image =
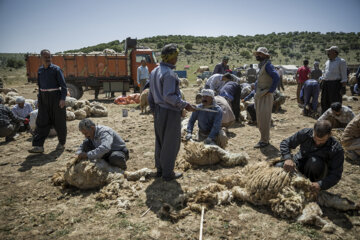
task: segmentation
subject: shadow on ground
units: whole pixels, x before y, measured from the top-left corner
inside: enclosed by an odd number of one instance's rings
[[[33,166],[41,166],[51,162],[57,161],[55,160],[65,151],[63,150],[55,150],[47,154],[32,154],[28,155],[23,163],[21,163],[21,167],[18,170],[18,171],[23,172],[30,170]]]

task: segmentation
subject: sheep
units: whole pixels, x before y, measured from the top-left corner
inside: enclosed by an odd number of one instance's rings
[[[149,89],[146,89],[141,93],[140,98],[140,105],[141,113],[145,112],[146,113],[147,113],[147,109],[146,109],[148,105],[148,99]]]
[[[75,118],[78,120],[81,120],[87,117],[87,113],[82,109],[77,109],[79,110],[74,111]]]
[[[230,167],[232,166],[243,165],[247,164],[249,157],[245,152],[237,153],[230,153],[226,151],[220,147],[216,145],[206,145],[201,142],[189,141],[184,144],[184,148],[185,152],[180,161],[184,161],[189,163],[192,165],[211,165],[219,163],[224,166]]]
[[[189,86],[189,82],[187,78],[179,78],[180,82],[180,87],[184,87],[182,88],[187,87]]]
[[[201,78],[197,78],[196,82],[197,84],[197,86],[201,86],[203,84],[203,80]]]
[[[194,73],[194,74],[199,73],[203,73],[205,71],[210,71],[208,66],[199,66],[199,67]]]

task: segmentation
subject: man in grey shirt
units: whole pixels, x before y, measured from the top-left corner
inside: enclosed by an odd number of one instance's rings
[[[124,170],[126,169],[126,161],[129,157],[129,153],[123,140],[114,130],[107,126],[97,125],[89,119],[86,118],[79,122],[79,129],[83,134],[86,138],[80,146],[77,152],[78,155],[78,159],[90,159],[88,160],[98,159],[102,158],[108,162],[112,165],[119,167]]]
[[[170,181],[181,177],[183,173],[178,173],[174,172],[175,161],[180,147],[181,139],[181,113],[184,108],[188,111],[194,111],[195,109],[188,103],[182,99],[179,87],[179,79],[173,70],[177,61],[177,58],[179,51],[175,44],[168,44],[162,49],[161,53],[162,63],[152,71],[150,77],[150,89],[148,99],[151,112],[154,114],[155,142],[155,165],[157,169],[157,176],[162,178],[166,181]]]

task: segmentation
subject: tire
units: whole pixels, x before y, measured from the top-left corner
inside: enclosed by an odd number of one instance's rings
[[[70,93],[70,96],[74,98],[79,99],[83,96],[83,91],[82,87],[74,84],[69,84],[68,82],[67,87]]]

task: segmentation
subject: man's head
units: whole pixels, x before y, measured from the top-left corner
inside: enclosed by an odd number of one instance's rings
[[[316,61],[314,63],[314,69],[319,69],[319,63],[320,62]]]
[[[316,145],[317,146],[321,146],[325,144],[331,136],[331,132],[332,128],[331,123],[327,120],[320,120],[315,123],[314,128],[313,139]]]
[[[303,63],[304,66],[308,66],[309,62],[308,60],[304,60]]]
[[[250,68],[252,69],[253,68],[253,64],[250,64]]]
[[[339,52],[339,48],[337,46],[333,46],[328,49],[326,49],[327,55],[330,60],[332,60],[336,58],[338,56]]]
[[[342,105],[340,102],[335,102],[333,103],[332,103],[330,107],[331,107],[333,114],[337,115],[335,116],[339,116],[341,115]]]
[[[85,118],[79,122],[79,129],[82,133],[87,139],[94,139],[94,138],[96,127],[95,123],[90,120],[91,119]]]
[[[141,60],[141,64],[144,68],[146,66],[146,62],[145,59],[143,59]]]
[[[162,49],[161,53],[161,57],[163,61],[163,62],[170,63],[170,64],[175,65],[177,61],[177,58],[179,53],[179,49],[178,49],[176,44],[166,44]]]
[[[42,49],[40,53],[42,65],[46,68],[48,68],[51,63],[51,55],[49,50],[47,49]]]
[[[215,95],[213,90],[211,89],[204,89],[201,91],[202,99],[202,103],[204,106],[208,106],[213,104],[213,102]]]
[[[261,62],[262,61],[269,58],[270,56],[269,52],[268,54],[268,49],[264,47],[259,47],[255,53],[254,51],[254,56],[255,56],[257,61]]]
[[[19,107],[22,108],[24,107],[25,102],[25,98],[23,97],[18,97],[16,100],[16,105],[17,103]]]
[[[227,73],[223,75],[222,80],[223,81],[228,81],[232,80],[232,75],[229,73]]]
[[[227,65],[229,60],[229,57],[225,56],[224,56],[222,60],[222,64],[225,65]]]
[[[201,93],[197,93],[196,96],[195,101],[196,99],[196,104],[200,104],[202,101],[202,94]]]

